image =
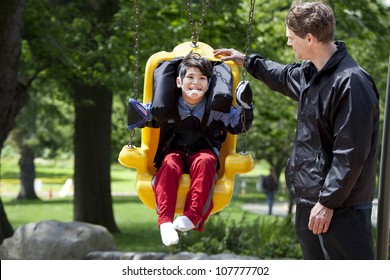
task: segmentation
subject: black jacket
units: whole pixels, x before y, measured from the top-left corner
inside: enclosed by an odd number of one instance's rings
[[[343,42],[335,42],[338,48],[324,67],[318,73],[311,61],[284,65],[265,59],[258,55],[251,55],[248,60],[248,71],[251,75],[267,84],[270,88],[283,94],[298,102],[298,109],[296,133],[294,144],[286,169],[286,182],[288,187],[293,193],[296,203],[313,205],[319,201],[323,205],[329,208],[363,205],[371,203],[374,197],[376,177],[377,149],[379,124],[379,114],[378,93],[373,80],[350,56]]]
[[[228,132],[232,134],[238,134],[248,130],[251,126],[253,119],[253,107],[250,109],[241,108],[241,111],[235,110],[235,116],[238,120],[229,118],[231,111],[226,113],[212,110],[207,106],[206,100],[186,117],[182,120],[177,109],[173,113],[173,118],[166,121],[157,122],[160,129],[160,137],[158,147],[154,161],[156,168],[159,168],[163,159],[168,152],[172,150],[176,150],[181,151],[185,154],[199,151],[203,149],[211,149],[219,158],[219,153]],[[195,112],[199,112],[201,119],[193,115]],[[242,116],[244,116],[244,124],[242,121]],[[219,160],[217,169],[219,169]]]

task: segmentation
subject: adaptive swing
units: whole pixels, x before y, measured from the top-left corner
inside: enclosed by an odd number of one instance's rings
[[[185,42],[175,47],[172,52],[161,51],[152,55],[147,61],[145,72],[143,103],[156,102],[156,96],[153,95],[159,85],[154,78],[159,75],[166,75],[168,79],[177,78],[176,68],[180,59],[191,52],[195,52],[210,60],[214,66],[214,92],[210,93],[210,106],[217,110],[225,110],[217,104],[230,104],[235,101],[235,97],[227,94],[217,96],[219,91],[229,86],[228,91],[232,93],[239,83],[239,67],[232,62],[220,63],[213,55],[213,48],[202,42],[197,41],[197,30],[193,29],[192,42]],[[156,171],[153,160],[157,150],[159,142],[160,128],[142,127],[141,147],[136,147],[129,143],[122,148],[118,160],[123,166],[136,169],[136,191],[141,201],[151,209],[156,209],[154,194],[151,181]],[[253,169],[254,165],[253,159],[249,153],[245,151],[236,154],[236,135],[227,133],[226,139],[222,145],[219,158],[220,166],[218,173],[218,179],[214,187],[213,206],[211,213],[216,213],[227,206],[233,195],[235,175],[247,173]],[[191,179],[188,174],[182,174],[180,181],[177,195],[176,214],[182,214]],[[154,118],[163,118],[170,114],[170,101],[166,99],[155,105]],[[189,9],[190,21],[193,26],[191,13]],[[224,98],[226,102],[215,102]],[[134,132],[131,128],[131,139]],[[175,71],[173,76],[168,73]],[[139,58],[136,50],[136,60]],[[165,82],[164,88],[169,83]]]

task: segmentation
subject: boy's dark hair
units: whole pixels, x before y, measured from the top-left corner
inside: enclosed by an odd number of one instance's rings
[[[333,41],[335,29],[335,19],[334,14],[332,10],[328,5],[321,1],[311,2],[307,2],[300,0],[295,0],[292,4],[287,14],[286,19],[286,23],[287,27],[293,31],[298,37],[303,38],[309,33],[316,37],[320,42],[327,43]]]
[[[208,77],[206,78],[211,78],[211,77],[213,73],[213,67],[211,63],[207,58],[203,57],[199,54],[194,52],[190,52],[189,54],[184,57],[180,65],[179,66],[178,74],[181,79],[185,77],[186,71],[186,67],[193,67],[198,68],[201,72],[202,73]]]

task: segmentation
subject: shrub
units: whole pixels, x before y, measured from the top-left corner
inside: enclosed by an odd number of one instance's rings
[[[171,248],[173,254],[179,251],[187,251],[195,253],[199,252],[203,252],[207,254],[232,253],[245,256],[254,256],[263,259],[302,259],[299,243],[295,236],[293,220],[289,217],[260,216],[250,222],[244,213],[239,221],[219,215],[211,215],[207,223],[204,232],[189,231],[183,234],[178,245]]]

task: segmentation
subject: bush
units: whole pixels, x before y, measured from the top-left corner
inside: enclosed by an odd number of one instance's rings
[[[254,256],[263,259],[303,259],[298,241],[295,236],[294,225],[291,217],[282,218],[273,216],[258,216],[255,220],[249,221],[244,213],[239,221],[218,215],[211,215],[208,221],[204,232],[191,231],[184,233],[180,240],[179,244],[171,249],[173,254],[180,251],[199,252],[203,252],[207,254],[232,253],[244,256]]]

